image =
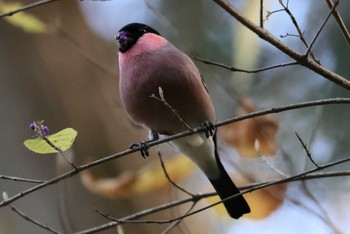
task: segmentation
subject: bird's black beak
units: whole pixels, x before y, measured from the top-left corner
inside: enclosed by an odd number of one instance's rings
[[[119,42],[119,41],[120,36],[118,32],[116,36],[115,35],[115,40]]]
[[[127,35],[128,34],[122,31],[118,33],[115,37],[115,38],[118,42],[118,47],[119,51],[123,53],[130,47],[129,44],[129,40]]]

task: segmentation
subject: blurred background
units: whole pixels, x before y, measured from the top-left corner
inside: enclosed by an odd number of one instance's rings
[[[177,47],[190,55],[243,69],[251,70],[292,61],[285,55],[259,38],[241,25],[212,1],[127,1],[61,1],[53,2],[12,16],[0,18],[0,125],[0,175],[46,180],[72,169],[56,155],[37,155],[27,150],[22,143],[34,135],[28,127],[31,121],[44,120],[52,133],[70,126],[79,132],[72,149],[65,153],[78,166],[126,149],[132,144],[147,138],[147,133],[130,122],[120,103],[118,91],[118,65],[117,46],[114,36],[121,27],[130,22],[141,22],[152,26]],[[307,145],[315,161],[322,164],[349,156],[350,111],[348,105],[331,105],[290,111],[219,128],[221,156],[236,183],[241,185],[295,174],[314,167],[295,135],[296,131]],[[31,217],[63,233],[72,233],[110,222],[94,210],[119,218],[187,196],[171,186],[163,184],[164,178],[156,151],[152,148],[150,158],[144,159],[137,153],[97,166],[90,170],[31,194],[13,203],[15,207]],[[276,186],[246,195],[253,213],[239,220],[230,220],[220,208],[210,209],[185,219],[169,233],[290,233],[349,233],[349,180],[347,176],[298,182]],[[301,66],[292,66],[256,73],[238,73],[195,61],[204,78],[216,108],[218,121],[256,110],[306,101],[336,97],[350,97],[348,91]],[[313,47],[313,52],[323,65],[345,77],[349,77],[350,72],[348,64],[350,49],[332,17]],[[167,146],[163,145],[159,147],[175,181],[193,193],[213,191],[202,173]],[[306,41],[310,43],[329,12],[326,1],[289,1],[289,7],[304,34]],[[271,15],[264,23],[264,27],[289,46],[302,53],[306,51],[289,17],[283,10]],[[7,206],[0,209],[0,233],[49,233],[20,217]],[[122,226],[124,233],[162,233],[170,224],[126,224]],[[229,1],[252,21],[259,23],[259,1]],[[33,186],[29,183],[0,179],[0,191],[12,196]],[[183,214],[191,205],[156,213],[143,219],[165,219]],[[341,0],[338,9],[346,25],[350,25],[349,2]],[[265,0],[264,15],[282,8],[278,1]],[[0,11],[6,12],[10,3],[26,4],[30,1],[0,1]],[[350,164],[343,164],[328,170],[346,170]],[[198,207],[215,202],[206,199]],[[113,228],[100,233],[115,233],[117,229]],[[260,146],[256,146],[257,138]]]

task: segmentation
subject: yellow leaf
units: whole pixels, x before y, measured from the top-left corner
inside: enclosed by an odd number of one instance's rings
[[[13,25],[19,27],[28,33],[43,33],[47,32],[47,25],[35,16],[31,14],[24,12],[19,12],[14,15],[6,17],[4,17],[4,19]],[[0,11],[3,12],[7,12],[20,8],[22,5],[19,3],[5,3],[1,1],[0,2]]]
[[[151,191],[157,189],[161,189],[167,188],[171,185],[166,177],[165,177],[163,169],[161,167],[159,162],[154,162],[148,165],[142,169],[139,173],[139,179],[135,182],[134,188],[137,193]],[[177,155],[168,159],[164,161],[167,173],[174,182],[178,182],[190,175],[196,166],[185,156],[181,155]]]
[[[111,199],[115,199],[129,196],[142,194],[153,191],[170,188],[171,184],[165,176],[163,169],[158,161],[155,161],[148,164],[137,172],[126,171],[117,177],[115,178],[95,178],[90,170],[85,170],[80,173],[80,177],[84,186],[92,192]],[[178,182],[189,176],[195,168],[195,165],[186,157],[182,155],[178,155],[164,161],[168,175],[174,182]]]
[[[54,146],[58,147],[61,151],[65,151],[71,147],[77,135],[77,133],[74,129],[70,128],[66,128],[54,134],[50,135],[46,137]],[[58,151],[42,138],[33,138],[35,139],[31,139],[25,140],[24,145],[30,150],[36,153],[41,154],[57,153]]]

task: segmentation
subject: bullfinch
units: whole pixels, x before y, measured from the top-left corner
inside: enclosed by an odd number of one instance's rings
[[[118,49],[120,78],[119,83],[120,94],[122,103],[130,119],[136,124],[149,130],[153,139],[167,136],[188,130],[188,127],[195,128],[205,123],[208,128],[206,133],[200,133],[170,141],[176,150],[188,156],[205,174],[215,189],[220,198],[224,199],[240,193],[225,170],[219,158],[216,148],[215,134],[210,134],[210,123],[215,122],[215,112],[213,104],[197,68],[191,59],[164,38],[154,29],[144,24],[136,23],[131,23],[120,29],[116,37],[119,45]],[[246,213],[250,212],[249,206],[241,194],[223,203],[229,215],[233,218],[237,219]]]

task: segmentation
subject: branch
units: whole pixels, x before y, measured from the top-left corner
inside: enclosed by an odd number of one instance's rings
[[[193,59],[197,60],[205,64],[212,65],[224,68],[234,72],[251,73],[256,73],[260,72],[274,69],[288,66],[297,65],[298,65],[298,62],[291,62],[279,64],[267,67],[251,70],[241,69],[233,67],[220,63],[215,62],[200,58],[201,57],[194,56]]]
[[[95,210],[96,212],[107,219],[108,219],[119,224],[116,225],[118,226],[124,223],[141,224],[148,224],[155,223],[159,224],[172,223],[172,225],[171,225],[167,228],[161,233],[166,233],[181,222],[184,219],[178,219],[174,222],[172,219],[164,220],[135,220],[138,218],[160,211],[161,211],[169,208],[173,206],[166,207],[171,203],[165,204],[167,206],[160,206],[156,209],[151,208],[151,209],[145,211],[139,212],[133,215],[129,216],[130,218],[125,217],[120,219],[115,218],[98,210]],[[194,196],[192,197],[196,200],[187,201],[187,198],[185,203],[190,202],[192,202],[190,208],[186,211],[184,215],[186,215],[190,213],[193,209],[198,201],[207,196],[197,195],[201,197],[202,198],[194,198]],[[96,231],[100,231],[102,230],[98,230]],[[177,204],[180,205],[182,204]],[[147,214],[144,213],[146,212]],[[133,216],[132,218],[130,217]]]
[[[295,60],[301,65],[306,67],[318,74],[331,81],[348,90],[350,90],[350,81],[343,77],[333,72],[322,66],[312,59],[303,55],[287,46],[269,32],[255,24],[251,21],[240,14],[239,11],[230,4],[224,0],[212,0],[216,3],[237,20],[261,38],[271,44],[284,53]]]
[[[292,21],[292,22],[298,33],[299,34],[294,36],[298,36],[307,49],[310,49],[308,55],[310,52],[311,57],[319,63],[319,61],[314,55],[311,51],[311,46],[309,46],[304,37],[304,33],[301,30],[298,23],[297,22],[294,16],[291,12],[288,7],[289,1],[287,1],[287,5],[288,6],[284,5],[283,0],[279,0],[280,5],[282,6],[284,10],[288,15]],[[289,34],[287,33],[287,35],[291,35]]]
[[[297,132],[295,133],[298,139],[306,153],[306,154],[309,159],[314,165],[315,167],[319,168],[319,166],[314,160],[312,157],[312,156],[306,145]]]
[[[149,223],[156,223],[158,224],[174,222],[178,220],[182,220],[184,218],[210,208],[223,202],[230,199],[234,199],[234,197],[241,195],[239,194],[235,195],[223,200],[204,207],[193,212],[180,216],[176,218],[165,220],[136,220],[136,219],[164,210],[184,204],[191,202],[197,202],[202,199],[218,195],[214,192],[209,193],[200,194],[193,197],[175,201],[158,206],[145,210],[138,212],[120,219],[116,219],[111,222],[95,227],[78,232],[75,234],[89,234],[98,232],[120,225],[124,223],[142,224]],[[341,160],[335,161],[324,165],[319,168],[313,169],[300,174],[283,179],[277,179],[264,182],[255,183],[244,186],[239,187],[240,190],[246,190],[240,194],[248,193],[259,189],[274,185],[279,184],[295,181],[325,178],[343,176],[350,176],[350,171],[325,172],[323,173],[312,173],[312,171],[316,171],[340,164],[345,162],[350,161],[350,158],[346,158]],[[107,216],[112,219],[114,217]]]
[[[193,131],[193,129],[189,126],[172,106],[168,103],[164,97],[163,91],[161,87],[158,87],[159,95],[159,97],[158,97],[154,94],[152,94],[148,97],[153,98],[163,103],[165,107],[166,107],[171,111],[175,118],[177,118],[185,128],[191,131]]]
[[[161,153],[158,147],[157,148],[157,152],[160,162],[162,169],[166,177],[169,182],[170,183],[175,187],[181,191],[185,193],[190,196],[194,196],[194,194],[193,194],[180,186],[173,181],[169,175],[166,169],[164,161],[163,161]]]
[[[71,170],[43,183],[21,192],[5,200],[0,203],[0,207],[6,206],[19,199],[40,189],[59,182],[67,178],[69,178],[77,174],[82,171],[90,168],[107,162],[130,154],[141,150],[139,146],[134,148],[125,150],[120,152],[94,161],[90,163],[79,166],[77,166],[77,169]],[[326,99],[300,103],[283,106],[254,112],[244,115],[224,120],[212,125],[217,128],[218,127],[243,120],[274,113],[278,113],[290,110],[304,108],[314,106],[318,106],[332,104],[350,104],[350,98],[335,98],[331,99]],[[150,147],[174,140],[183,137],[195,134],[199,132],[205,131],[205,127],[199,127],[194,129],[194,131],[185,131],[165,138],[150,142],[148,145]]]
[[[41,136],[41,137],[48,145],[54,149],[59,152],[59,153],[66,163],[70,165],[70,166],[76,170],[77,169],[78,169],[76,165],[67,158],[64,154],[62,150],[53,143],[45,136]]]
[[[59,153],[64,160],[75,169],[77,169],[76,165],[66,158],[62,150],[58,147],[45,136],[48,134],[48,127],[44,125],[43,124],[44,121],[43,120],[41,121],[34,121],[30,124],[30,128],[34,131],[37,137],[42,139],[43,140],[52,148]]]
[[[349,47],[350,47],[350,34],[345,25],[337,9],[334,9],[333,14],[334,17],[345,39]],[[332,9],[334,6],[333,1],[331,0],[326,0],[327,3],[330,9]]]
[[[336,0],[335,4],[334,4],[326,18],[318,31],[310,44],[309,48],[308,46],[306,53],[305,51],[305,56],[307,56],[311,53],[311,49],[316,41],[321,32],[328,21],[333,12],[337,6],[339,2],[339,0]]]
[[[26,215],[21,211],[16,208],[12,205],[10,205],[11,209],[20,216],[31,223],[32,223],[37,226],[52,233],[59,234],[61,233],[51,228],[46,225],[41,223],[38,221],[33,219]]]
[[[264,9],[263,11],[264,5],[264,1],[262,0],[260,0],[260,6],[259,23],[261,28],[264,28],[264,21],[263,17]]]
[[[17,177],[10,176],[0,175],[0,179],[10,180],[14,181],[18,181],[32,183],[40,184],[45,182],[47,181],[41,180],[30,179]]]
[[[57,0],[43,0],[30,4],[26,5],[15,10],[14,10],[0,14],[0,18],[6,17],[7,16],[11,16],[17,13],[33,8],[46,4],[56,1],[59,1]]]
[[[171,231],[174,227],[178,226],[183,219],[180,219],[176,221],[170,225],[162,232],[161,233],[161,234],[165,234]],[[194,201],[191,206],[185,213],[185,214],[189,214],[193,209],[195,206],[197,202],[198,201]]]

